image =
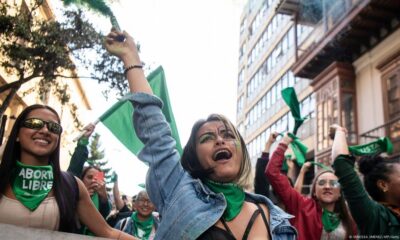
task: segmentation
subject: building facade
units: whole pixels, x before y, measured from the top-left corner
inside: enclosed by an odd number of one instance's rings
[[[279,1],[275,0],[257,1],[248,1],[241,18],[240,37],[239,64],[237,110],[237,125],[247,144],[253,165],[260,155],[269,136],[273,132],[286,132],[293,129],[294,122],[289,109],[281,97],[281,90],[287,87],[294,87],[301,105],[302,116],[307,116],[307,120],[299,130],[298,135],[309,147],[314,145],[313,139],[314,133],[315,113],[314,109],[315,97],[310,86],[311,80],[304,78],[296,77],[291,70],[295,60],[296,43],[303,43],[312,28],[305,25],[295,25],[291,16],[277,13],[276,11]],[[311,147],[310,152],[314,151]]]
[[[2,136],[2,146],[3,148],[16,118],[25,107],[34,104],[40,104],[49,105],[57,111],[61,118],[61,124],[63,127],[63,131],[61,139],[61,155],[60,162],[62,169],[66,170],[70,159],[70,155],[74,150],[76,143],[73,142],[73,139],[79,132],[73,119],[77,116],[82,123],[86,123],[86,119],[80,119],[82,113],[91,109],[89,101],[81,84],[80,79],[76,78],[59,78],[59,85],[66,86],[70,104],[61,104],[53,90],[51,89],[44,94],[40,95],[35,92],[39,80],[34,79],[22,85],[14,97],[4,114],[1,122],[3,131]],[[35,11],[34,16],[39,19],[43,19],[53,21],[55,18],[49,1],[43,1],[43,4]],[[30,11],[33,0],[8,0],[7,3],[14,4],[18,7],[19,11]],[[14,75],[7,73],[4,69],[0,68],[0,86],[6,84],[16,81],[18,79]],[[6,91],[0,94],[0,103],[3,104],[9,92],[10,91]],[[69,76],[76,76],[76,73],[65,73]],[[76,110],[70,108],[76,108]]]
[[[239,56],[237,115],[237,124],[246,141],[253,164],[260,155],[271,131],[283,132],[293,130],[293,119],[280,94],[281,89],[290,86],[294,87],[301,103],[302,116],[308,116],[308,120],[300,127],[298,136],[308,147],[307,159],[331,165],[330,153],[332,142],[328,135],[330,125],[336,123],[344,126],[349,130],[348,140],[350,145],[361,144],[373,141],[380,137],[388,136],[394,144],[394,152],[391,157],[397,157],[400,152],[400,1],[391,0],[255,0],[249,0],[242,15]]]

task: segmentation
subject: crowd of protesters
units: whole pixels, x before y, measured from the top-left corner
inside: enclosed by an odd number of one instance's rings
[[[95,166],[85,166],[89,156],[87,146],[95,125],[86,126],[73,154],[67,172],[60,169],[60,138],[63,130],[58,113],[50,106],[34,105],[25,108],[15,121],[1,158],[0,169],[0,223],[118,239],[301,239],[400,239],[400,163],[398,159],[386,157],[379,153],[358,157],[353,155],[347,144],[347,130],[339,125],[333,125],[332,166],[323,166],[314,174],[309,195],[302,191],[305,175],[312,167],[311,162],[303,163],[296,181],[295,163],[284,155],[289,145],[298,140],[290,133],[283,133],[279,143],[274,144],[280,134],[273,132],[265,144],[265,148],[255,167],[254,191],[250,190],[252,166],[245,142],[235,126],[224,115],[214,114],[195,122],[182,154],[178,152],[168,124],[162,112],[163,102],[154,95],[142,69],[142,64],[134,41],[128,33],[113,30],[106,36],[104,44],[109,53],[116,56],[123,62],[130,91],[128,98],[134,106],[133,124],[137,135],[144,145],[137,158],[149,166],[144,189],[132,198],[132,203],[119,193],[118,176],[114,174],[113,198],[107,193],[103,170]],[[362,181],[354,167],[356,162],[362,177]],[[283,171],[285,160],[289,170]],[[117,40],[123,35],[125,41]],[[275,150],[270,154],[272,144]]]

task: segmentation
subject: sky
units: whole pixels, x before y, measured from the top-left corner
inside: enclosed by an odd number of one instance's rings
[[[226,116],[235,124],[236,116],[236,101],[238,66],[240,15],[247,0],[121,0],[112,2],[111,7],[122,29],[127,31],[141,46],[141,60],[155,69],[159,64],[164,68],[170,98],[182,146],[186,144],[192,126],[197,119],[205,118],[212,113],[219,113]],[[99,124],[95,129],[101,136],[103,146],[110,164],[119,176],[119,187],[122,192],[129,195],[135,195],[140,189],[137,185],[144,182],[147,167],[133,156],[121,145],[112,136],[105,127]],[[87,121],[92,121],[106,110],[104,106],[109,106],[117,100],[112,98],[107,101],[94,89],[98,88],[97,83],[82,80],[93,109],[88,115]],[[108,21],[95,15],[94,20],[104,32],[111,27]]]

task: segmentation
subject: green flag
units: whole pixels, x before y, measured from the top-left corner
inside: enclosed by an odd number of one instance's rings
[[[378,154],[384,152],[388,152],[386,153],[391,154],[393,151],[393,146],[389,138],[387,137],[382,137],[377,140],[376,141],[361,145],[351,146],[348,147],[350,152],[354,155],[359,156],[369,155]]]
[[[99,118],[102,123],[110,130],[117,139],[135,155],[143,148],[143,144],[136,135],[132,122],[132,117],[134,108],[131,102],[125,98],[116,103]],[[158,96],[164,103],[162,111],[172,130],[172,136],[176,142],[176,149],[181,155],[182,151],[179,136],[172,110],[170,102],[163,68],[160,66],[150,74],[147,78],[152,89],[153,89],[154,95]]]
[[[110,21],[113,27],[117,28],[117,30],[120,30],[120,27],[111,9],[106,3],[104,0],[62,0],[65,6],[68,6],[72,4],[76,5],[77,7],[81,6],[85,6],[86,8],[98,13],[102,15],[110,18]]]
[[[301,118],[301,114],[299,100],[298,102],[297,96],[293,87],[284,88],[281,92],[283,100],[284,100],[290,109],[293,117],[295,121],[295,125],[293,131],[292,131],[294,135],[296,135],[298,129],[302,124],[305,120],[305,118]]]

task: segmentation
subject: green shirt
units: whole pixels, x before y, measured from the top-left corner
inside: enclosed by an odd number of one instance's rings
[[[333,166],[336,175],[339,179],[345,198],[349,206],[352,215],[357,225],[360,235],[364,237],[389,236],[400,236],[400,225],[399,220],[389,209],[370,198],[363,185],[354,168],[355,157],[347,155],[339,155],[334,161]]]

